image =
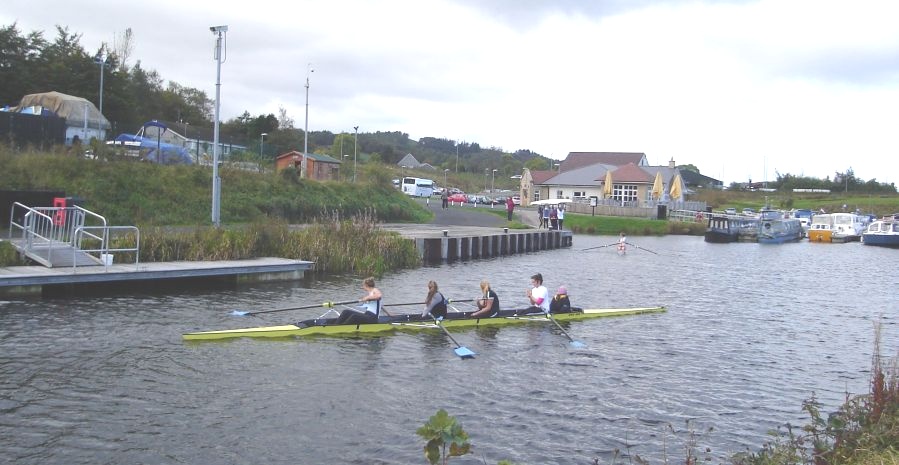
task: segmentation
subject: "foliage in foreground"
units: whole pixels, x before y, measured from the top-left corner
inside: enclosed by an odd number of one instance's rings
[[[435,465],[441,462],[445,465],[450,457],[461,456],[469,453],[471,446],[468,440],[468,435],[457,421],[444,410],[440,409],[427,423],[416,431],[418,435],[427,441],[424,450],[425,455],[431,465]]]

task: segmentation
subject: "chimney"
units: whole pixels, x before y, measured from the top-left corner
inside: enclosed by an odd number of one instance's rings
[[[668,167],[672,169],[676,168],[675,167],[675,162],[673,158],[674,157],[672,157],[669,162]]]

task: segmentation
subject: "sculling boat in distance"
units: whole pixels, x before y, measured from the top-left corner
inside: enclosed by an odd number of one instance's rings
[[[399,330],[438,329],[437,325],[433,319],[416,314],[382,317],[378,323],[341,325],[334,324],[337,318],[319,318],[306,320],[293,324],[274,326],[195,332],[182,334],[183,340],[217,340],[246,337],[257,338],[275,338],[320,335],[330,335],[335,336],[385,332]],[[483,318],[470,318],[471,312],[450,312],[439,325],[447,329],[484,326],[506,325],[533,322],[552,322],[543,312],[525,313],[525,309],[519,310],[504,310],[497,317]],[[665,306],[647,307],[592,309],[573,308],[570,313],[553,313],[552,316],[558,321],[575,321],[594,318],[664,312]]]

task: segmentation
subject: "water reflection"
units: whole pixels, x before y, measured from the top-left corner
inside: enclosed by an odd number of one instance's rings
[[[160,295],[151,293],[63,300],[9,300],[0,303],[0,433],[4,455],[19,463],[420,463],[420,443],[413,431],[439,408],[447,408],[471,434],[477,455],[458,463],[493,463],[503,458],[519,463],[589,463],[594,456],[610,461],[616,449],[660,463],[664,454],[675,460],[692,428],[716,454],[761,445],[767,431],[782,423],[804,424],[801,402],[814,392],[831,411],[843,398],[845,390],[860,392],[866,388],[874,319],[884,318],[884,353],[897,352],[896,309],[892,292],[899,284],[893,274],[832,273],[818,270],[864,270],[867,264],[895,260],[895,251],[850,244],[827,247],[806,243],[765,246],[754,244],[711,245],[690,237],[639,237],[630,240],[660,255],[632,249],[622,256],[609,248],[586,252],[579,249],[613,242],[615,238],[577,236],[574,248],[400,272],[377,280],[387,303],[420,302],[426,282],[434,278],[449,299],[476,298],[480,279],[488,278],[506,308],[524,305],[530,274],[542,272],[550,289],[566,284],[574,305],[589,307],[667,305],[668,313],[576,322],[565,328],[588,347],[572,351],[565,336],[549,324],[455,330],[456,339],[479,354],[472,360],[462,360],[453,353],[454,343],[441,332],[398,332],[389,336],[230,341],[225,343],[184,344],[179,335],[194,330],[280,324],[321,315],[321,308],[249,317],[230,316],[233,309],[260,310],[359,297],[357,276],[252,286],[241,290],[196,290]]]

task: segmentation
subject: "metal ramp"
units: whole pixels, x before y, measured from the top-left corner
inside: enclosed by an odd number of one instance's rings
[[[107,226],[106,218],[77,206],[29,207],[17,202],[13,204],[10,216],[9,242],[24,256],[49,268],[68,267],[75,269],[86,266],[108,266],[112,264],[113,252],[131,252],[137,265],[139,252],[139,230],[133,226]],[[110,244],[116,239],[130,245],[110,248]]]

